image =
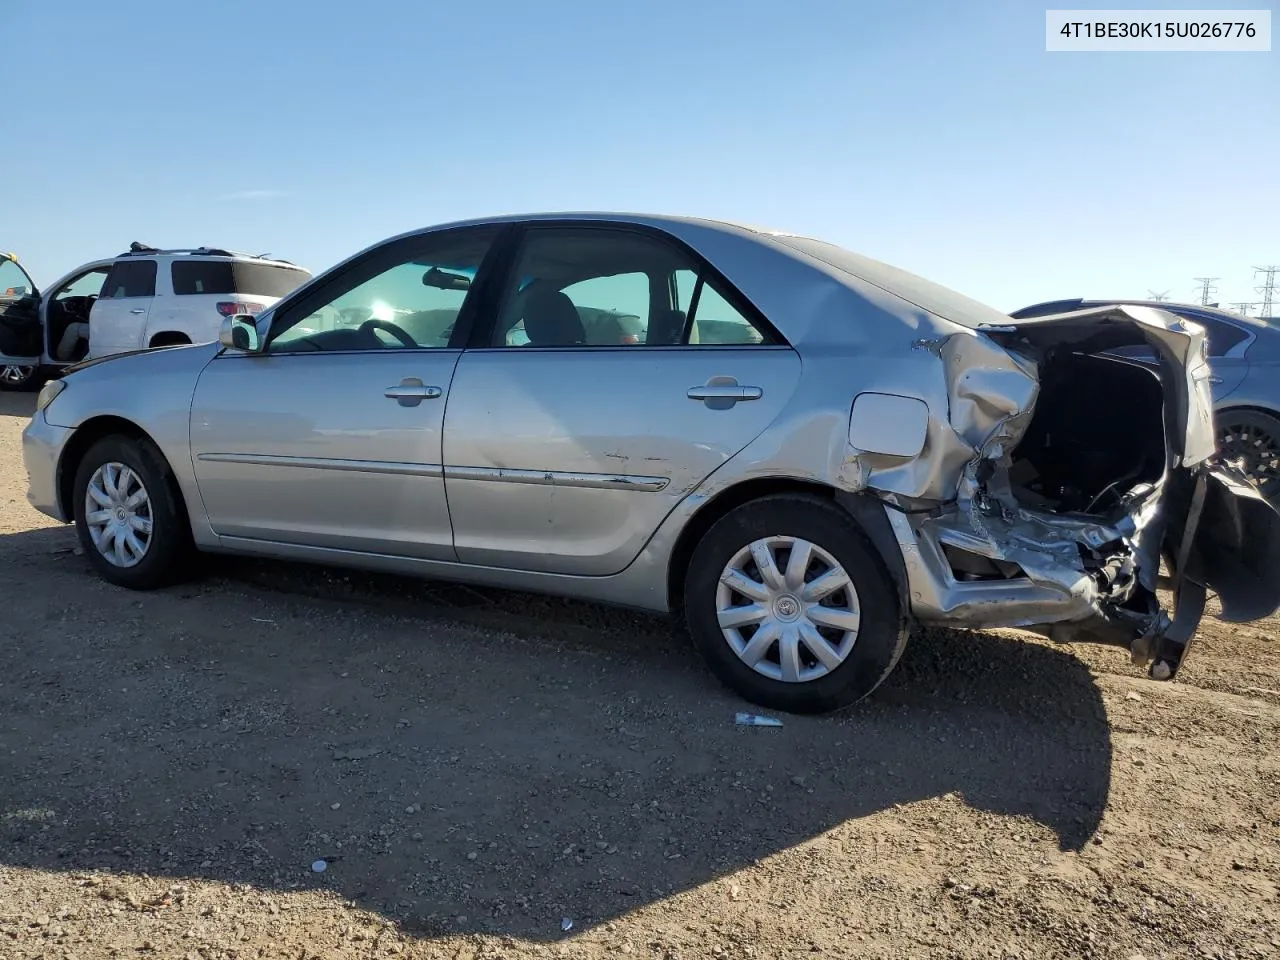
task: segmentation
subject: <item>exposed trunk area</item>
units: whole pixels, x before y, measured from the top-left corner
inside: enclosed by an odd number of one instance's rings
[[[1106,514],[1118,505],[1122,496],[1136,486],[1158,482],[1166,464],[1163,390],[1158,376],[1149,369],[1105,356],[1083,355],[1068,346],[1051,351],[1039,365],[1040,389],[1032,420],[1012,456],[1009,479],[1014,494],[1025,507],[1059,513]]]

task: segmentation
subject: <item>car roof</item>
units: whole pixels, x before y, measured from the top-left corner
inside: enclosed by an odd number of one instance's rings
[[[135,241],[129,249],[115,256],[111,260],[124,260],[136,258],[152,258],[165,257],[198,260],[222,260],[263,263],[268,265],[285,266],[290,268],[302,270],[306,269],[286,260],[271,257],[265,254],[250,254],[218,247],[203,246],[195,248],[156,248]]]

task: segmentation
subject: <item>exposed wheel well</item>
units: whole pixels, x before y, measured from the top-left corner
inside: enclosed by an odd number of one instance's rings
[[[120,417],[105,415],[90,419],[75,430],[64,449],[57,467],[58,504],[63,516],[74,517],[74,481],[82,459],[95,443],[107,436],[118,435],[137,440],[146,440],[154,445],[154,440],[141,428],[131,421]],[[171,482],[172,491],[184,514],[187,508],[181,490],[176,482]]]
[[[192,343],[190,337],[183,333],[177,332],[167,331],[157,333],[152,336],[148,344],[149,348],[190,344]]]
[[[906,586],[902,558],[882,507],[872,498],[844,494],[825,484],[793,478],[773,477],[749,480],[726,489],[700,508],[682,530],[673,549],[668,569],[668,605],[673,612],[678,611],[682,601],[684,583],[695,547],[712,525],[732,510],[755,499],[781,493],[796,493],[807,494],[833,501],[839,500],[847,507],[866,505],[868,510],[850,510],[850,521],[857,523],[883,557],[890,572],[898,582],[901,590]]]

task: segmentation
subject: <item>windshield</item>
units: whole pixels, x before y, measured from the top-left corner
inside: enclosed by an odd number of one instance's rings
[[[1009,324],[1010,317],[992,307],[908,272],[860,255],[830,243],[809,238],[785,235],[769,235],[772,240],[805,254],[886,291],[935,315],[968,327]]]

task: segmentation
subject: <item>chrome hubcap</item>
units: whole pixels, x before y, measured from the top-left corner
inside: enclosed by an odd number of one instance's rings
[[[23,383],[31,377],[35,371],[35,367],[30,365],[17,365],[10,364],[6,365],[0,365],[0,381],[13,384]]]
[[[718,621],[725,640],[743,662],[757,672],[772,679],[791,683],[813,681],[835,670],[848,658],[856,641],[860,620],[859,598],[850,577],[832,555],[815,544],[795,537],[773,536],[755,541],[741,550],[724,566],[717,589],[716,604]]]
[[[134,566],[144,558],[150,545],[153,531],[153,522],[149,495],[139,476],[129,466],[116,462],[102,464],[94,473],[87,486],[85,500],[85,520],[91,539],[102,556],[114,566],[125,568]]]

